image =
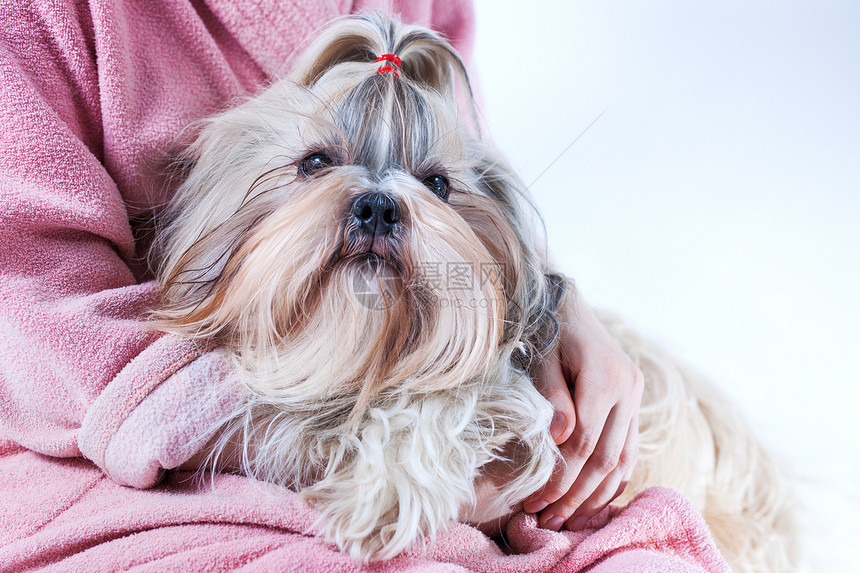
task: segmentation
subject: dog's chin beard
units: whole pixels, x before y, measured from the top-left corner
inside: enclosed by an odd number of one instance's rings
[[[330,255],[328,267],[333,273],[341,272],[345,273],[353,295],[361,305],[372,310],[382,310],[390,308],[401,297],[405,285],[413,281],[412,272],[413,266],[408,259],[408,254],[399,239],[389,235],[377,236],[359,229],[345,230],[343,243]]]
[[[391,258],[380,255],[374,252],[367,252],[362,254],[351,256],[340,261],[348,278],[351,288],[352,294],[361,305],[371,310],[382,310],[389,309],[401,298],[407,278],[403,276],[403,266]]]

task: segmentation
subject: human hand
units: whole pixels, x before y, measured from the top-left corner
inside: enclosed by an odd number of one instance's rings
[[[548,483],[524,502],[524,510],[530,513],[540,513],[539,526],[556,531],[565,525],[572,530],[581,529],[588,520],[623,491],[632,473],[638,450],[638,415],[644,383],[642,373],[612,338],[577,292],[571,288],[561,310],[559,339],[555,352],[541,362],[535,373],[536,386],[556,409],[550,431],[563,457]]]

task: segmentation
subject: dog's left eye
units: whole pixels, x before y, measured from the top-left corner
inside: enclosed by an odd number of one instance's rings
[[[302,160],[299,165],[299,169],[301,174],[307,177],[312,177],[318,172],[326,168],[331,167],[334,163],[330,157],[324,153],[320,152],[316,152],[309,155]]]
[[[446,200],[449,194],[449,185],[447,179],[439,175],[432,175],[423,179],[422,183],[431,191],[443,200]]]

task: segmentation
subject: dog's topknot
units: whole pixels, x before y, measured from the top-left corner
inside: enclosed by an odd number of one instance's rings
[[[330,70],[344,63],[376,64],[379,57],[385,54],[397,55],[401,61],[398,71],[400,78],[443,93],[457,89],[459,83],[466,101],[472,106],[472,93],[465,64],[452,46],[437,34],[429,29],[406,25],[374,12],[365,12],[336,22],[325,29],[321,34],[308,48],[297,62],[291,76],[301,85],[312,87]]]

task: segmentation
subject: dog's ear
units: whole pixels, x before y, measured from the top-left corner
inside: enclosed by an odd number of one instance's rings
[[[472,93],[465,65],[453,47],[435,33],[425,28],[404,25],[384,14],[373,12],[365,12],[354,16],[338,20],[324,30],[295,63],[291,76],[297,84],[310,88],[331,69],[345,63],[373,64],[368,67],[371,74],[375,66],[380,67],[391,62],[378,63],[378,58],[385,54],[397,55],[401,62],[395,67],[399,77],[417,83],[441,93],[457,95],[460,88],[469,106],[473,105]]]
[[[402,64],[401,70],[404,77],[442,93],[447,93],[455,97],[459,80],[462,84],[468,103],[472,104],[472,92],[465,64],[454,49],[437,35],[426,29],[408,28],[398,39],[393,51],[401,57]]]
[[[298,85],[311,88],[331,69],[341,64],[353,62],[360,63],[373,63],[380,54],[380,46],[385,40],[378,27],[372,25],[372,21],[366,18],[350,17],[336,20],[322,31],[321,33],[294,64],[290,76]]]
[[[516,350],[512,356],[515,365],[527,371],[533,363],[552,348],[559,332],[557,312],[566,291],[572,286],[566,278],[552,269],[547,256],[543,220],[524,183],[500,156],[496,155],[487,144],[475,141],[471,149],[478,190],[493,202],[495,208],[507,221],[515,237],[508,241],[495,240],[486,246],[496,259],[505,263],[505,289],[508,299],[506,311],[504,342],[516,341]],[[481,222],[471,222],[472,226],[481,226]]]

